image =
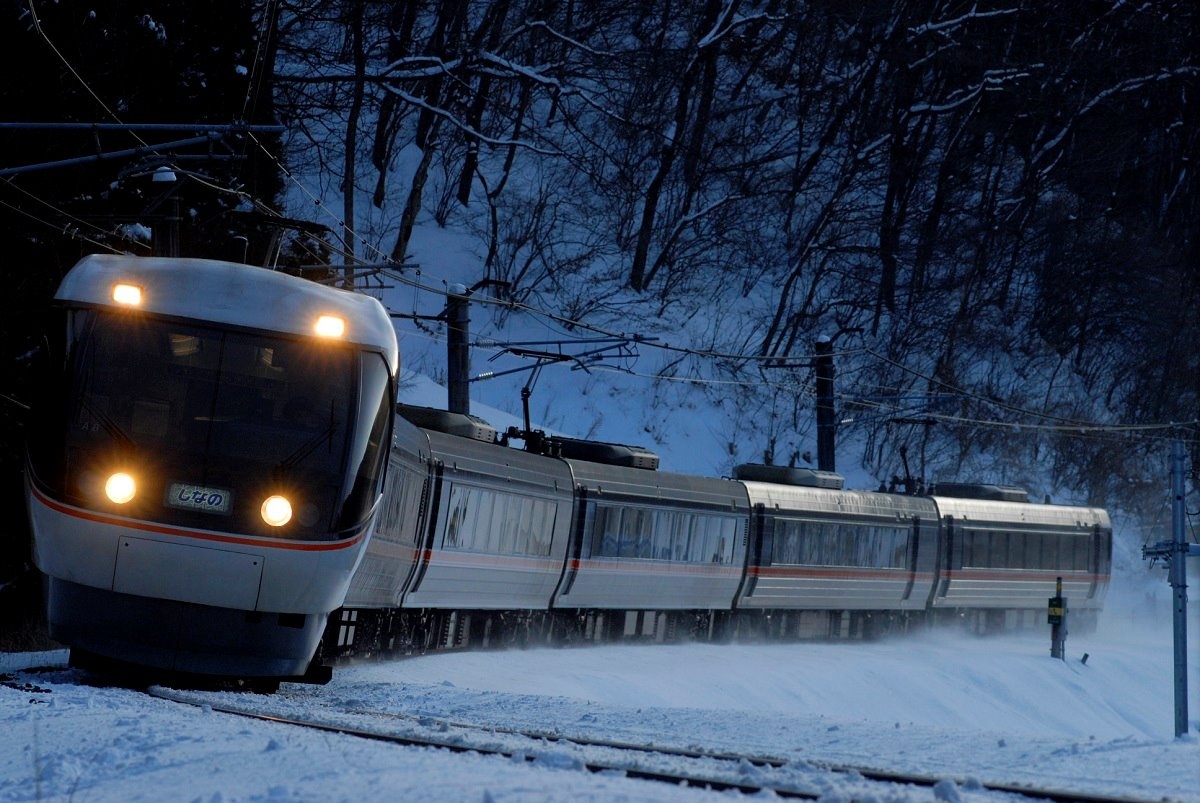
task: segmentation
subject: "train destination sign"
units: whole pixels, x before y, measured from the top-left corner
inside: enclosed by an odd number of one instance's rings
[[[228,490],[208,487],[185,483],[175,482],[169,486],[166,502],[171,507],[221,514],[226,514],[230,511],[231,494]]]

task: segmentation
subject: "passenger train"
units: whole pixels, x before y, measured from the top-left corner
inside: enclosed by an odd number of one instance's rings
[[[476,417],[395,403],[398,346],[389,315],[376,300],[262,268],[205,260],[93,255],[83,259],[62,281],[28,452],[27,490],[36,564],[45,576],[50,637],[71,647],[73,662],[139,667],[203,678],[232,678],[269,687],[281,680],[325,681],[338,656],[480,645],[620,639],[862,637],[946,618],[979,630],[1037,622],[1060,577],[1074,616],[1093,614],[1102,604],[1110,575],[1112,526],[1102,509],[1029,503],[1024,493],[1004,486],[945,486],[930,496],[847,490],[832,473],[770,466],[742,465],[730,479],[659,472],[657,456],[638,447],[498,431]]]

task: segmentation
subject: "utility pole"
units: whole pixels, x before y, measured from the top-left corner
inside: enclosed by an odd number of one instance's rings
[[[445,314],[448,328],[447,347],[447,359],[448,411],[455,413],[470,414],[469,387],[470,375],[469,328],[469,298],[467,288],[461,284],[452,284],[449,289]]]
[[[152,239],[153,251],[156,256],[175,258],[180,256],[181,204],[178,187],[170,186],[177,182],[177,176],[171,168],[163,164],[153,171],[150,179],[152,184],[165,186],[165,194],[159,199],[166,198],[167,211],[152,228]]]
[[[835,472],[835,439],[837,423],[834,405],[834,380],[835,372],[832,353],[832,342],[829,337],[822,335],[816,340],[814,365],[816,373],[816,416],[818,459],[818,469],[822,471]]]
[[[1172,541],[1143,547],[1143,557],[1153,559],[1164,558],[1168,564],[1170,583],[1173,589],[1175,733],[1177,738],[1188,734],[1187,641],[1187,628],[1186,557],[1200,555],[1200,545],[1189,544],[1186,539],[1185,472],[1186,451],[1183,441],[1176,438],[1172,445],[1171,485],[1172,489]]]

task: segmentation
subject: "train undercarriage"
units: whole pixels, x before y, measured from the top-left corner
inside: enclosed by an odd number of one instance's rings
[[[511,611],[418,609],[343,609],[331,614],[322,644],[323,659],[334,664],[359,658],[400,656],[452,650],[580,646],[620,643],[774,643],[807,641],[870,640],[944,627],[979,636],[1046,627],[1046,611],[1001,609],[982,610],[938,609],[931,611],[790,610],[710,611],[601,610]],[[1095,628],[1095,611],[1074,612],[1071,626],[1079,633]]]

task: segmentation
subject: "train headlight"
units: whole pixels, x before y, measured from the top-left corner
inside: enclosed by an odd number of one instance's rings
[[[339,338],[343,336],[345,332],[345,320],[340,317],[332,315],[321,315],[317,320],[314,329],[316,334],[321,337],[332,338]]]
[[[132,476],[123,472],[117,472],[110,476],[105,484],[105,494],[114,504],[124,504],[130,501],[136,494],[136,482]]]
[[[113,286],[112,291],[112,298],[117,303],[126,306],[140,306],[142,299],[142,288],[136,285],[125,283],[118,283]]]
[[[263,502],[260,511],[263,521],[272,527],[279,527],[288,523],[292,517],[292,506],[288,499],[279,495],[272,495]]]

